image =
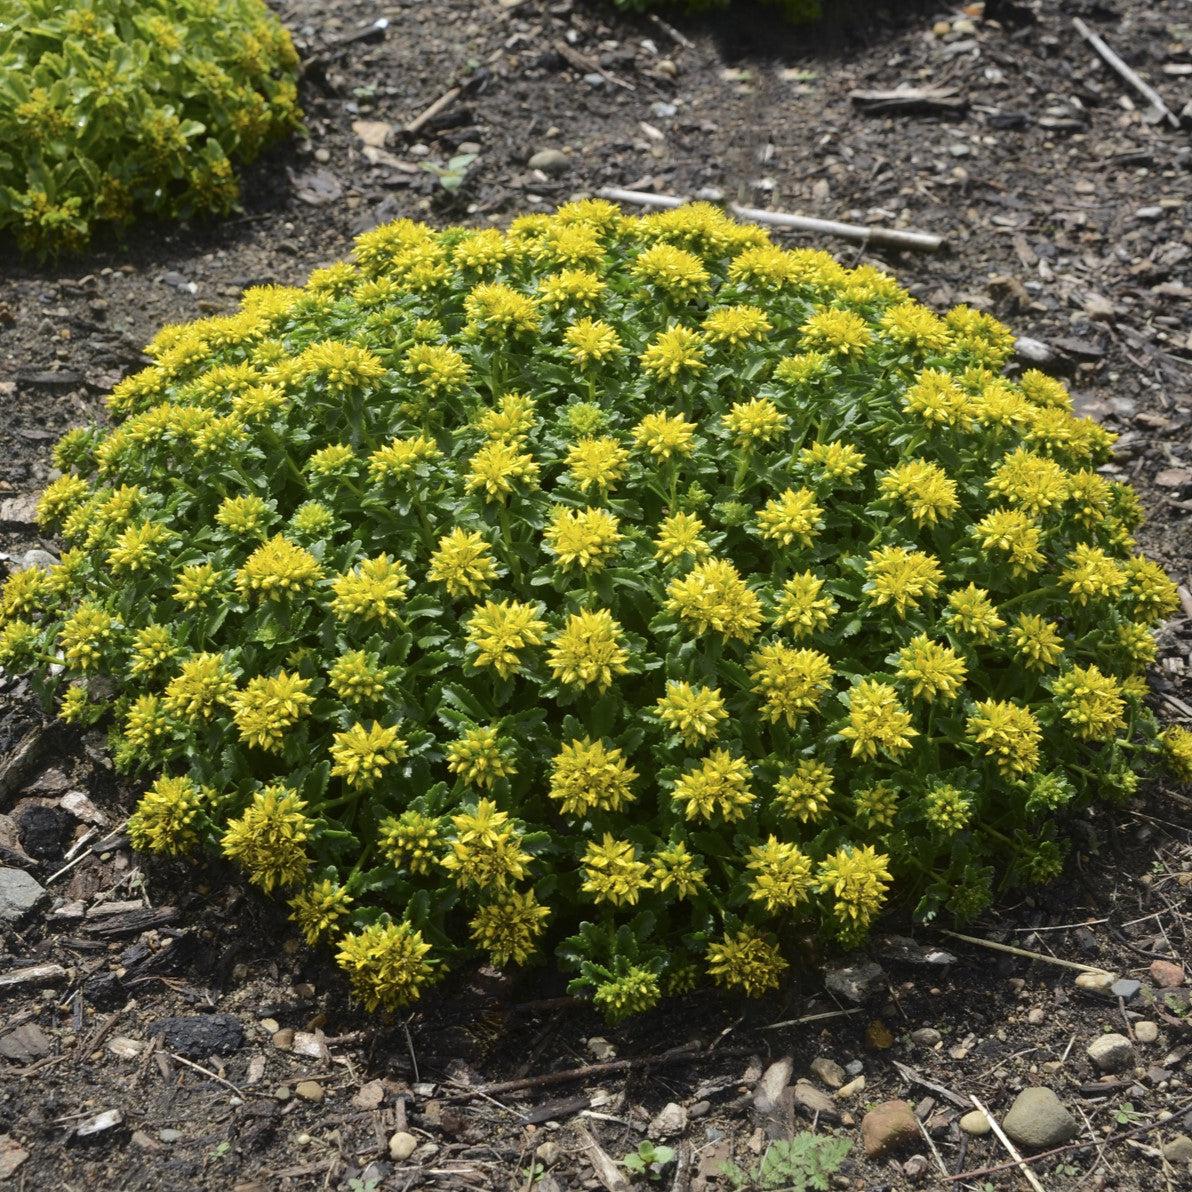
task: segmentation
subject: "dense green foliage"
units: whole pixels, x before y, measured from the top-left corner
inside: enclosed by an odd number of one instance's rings
[[[170,218],[200,212],[227,213],[240,194],[232,163],[252,160],[266,143],[296,128],[299,121],[295,75],[297,58],[288,34],[260,0],[0,0],[0,233],[10,232],[22,248],[39,253],[81,250],[98,222],[126,223],[140,212]]]
[[[45,489],[40,514],[68,545],[57,567],[18,573],[2,592],[0,662],[57,691],[65,719],[110,722],[117,764],[156,775],[129,826],[136,846],[170,855],[213,843],[265,890],[283,889],[310,942],[327,938],[368,1006],[403,1004],[447,969],[483,955],[498,965],[526,964],[564,934],[556,955],[611,1018],[642,1009],[704,975],[753,995],[776,985],[797,940],[858,943],[892,896],[922,919],[978,914],[1001,889],[1061,872],[1068,809],[1131,793],[1161,747],[1142,676],[1155,651],[1151,628],[1174,607],[1174,584],[1132,544],[1140,509],[1131,488],[1099,474],[1114,436],[1073,412],[1063,385],[1037,372],[1005,376],[1013,336],[991,317],[963,306],[937,317],[876,268],[846,269],[821,251],[779,249],[761,232],[700,204],[635,220],[591,199],[496,230],[433,230],[404,220],[361,236],[353,260],[315,272],[306,288],[249,290],[238,313],[163,330],[148,350],[155,362],[112,391],[113,429],[74,429],[55,449],[62,476]],[[1169,729],[1162,740],[1177,767],[1192,773],[1192,735]]]

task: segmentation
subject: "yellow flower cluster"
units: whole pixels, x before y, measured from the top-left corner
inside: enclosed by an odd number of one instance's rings
[[[848,269],[815,250],[785,250],[706,205],[629,219],[603,200],[585,200],[496,229],[435,231],[405,220],[363,234],[352,260],[318,271],[305,288],[250,290],[239,313],[163,330],[148,350],[154,363],[113,391],[111,429],[72,431],[56,452],[63,473],[42,496],[41,518],[68,546],[55,567],[17,572],[0,593],[0,665],[60,684],[62,716],[89,724],[111,710],[116,762],[154,775],[129,828],[137,847],[170,854],[214,842],[262,888],[282,890],[306,939],[327,941],[366,1006],[403,1006],[468,955],[523,966],[552,945],[582,991],[614,1019],[646,1008],[699,977],[754,995],[776,987],[799,940],[859,942],[891,898],[964,916],[983,910],[1002,876],[1048,878],[1063,861],[1058,816],[1072,802],[1128,795],[1161,752],[1185,778],[1192,769],[1187,732],[1158,728],[1143,702],[1156,625],[1175,604],[1173,583],[1132,545],[1141,510],[1129,488],[1098,473],[1111,439],[1074,412],[1062,386],[1041,374],[1003,375],[1013,337],[990,317],[963,307],[937,316],[875,268]]]

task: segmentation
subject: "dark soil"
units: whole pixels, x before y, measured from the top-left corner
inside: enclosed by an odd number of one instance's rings
[[[1168,789],[1073,825],[1073,860],[1066,880],[991,914],[972,934],[1140,980],[1131,999],[1081,990],[1071,969],[977,947],[921,928],[919,943],[954,953],[954,964],[926,968],[877,943],[884,976],[863,1010],[836,1003],[810,969],[772,1000],[744,1005],[703,993],[612,1031],[545,975],[461,974],[405,1020],[381,1021],[354,1010],[326,956],[304,948],[275,905],[243,890],[224,868],[156,865],[131,854],[118,830],[133,796],[113,779],[101,741],[45,726],[23,681],[0,679],[0,865],[28,870],[51,897],[16,927],[0,927],[0,1183],[50,1189],[530,1188],[618,1188],[626,1177],[610,1165],[649,1137],[678,1153],[659,1184],[680,1191],[729,1186],[717,1175],[728,1158],[748,1167],[771,1141],[803,1128],[843,1135],[856,1144],[835,1187],[1024,1187],[1012,1169],[945,1184],[943,1175],[1006,1163],[996,1138],[964,1136],[955,1124],[974,1093],[1000,1118],[1023,1086],[1045,1083],[1073,1110],[1085,1145],[1034,1165],[1045,1188],[1181,1189],[1192,1180],[1159,1149],[1192,1126],[1192,1024],[1186,983],[1165,992],[1155,960],[1188,961],[1192,799]],[[230,309],[247,284],[302,281],[311,269],[347,254],[352,234],[399,214],[478,225],[609,185],[688,195],[706,188],[750,205],[945,235],[944,252],[885,260],[924,302],[985,307],[1045,346],[1048,370],[1065,375],[1081,407],[1122,433],[1112,471],[1136,484],[1151,516],[1141,542],[1182,583],[1183,611],[1163,632],[1153,700],[1163,718],[1192,723],[1192,545],[1192,313],[1188,134],[1152,119],[1071,28],[1074,15],[1092,24],[1181,112],[1192,71],[1192,15],[1180,0],[989,0],[961,12],[923,3],[846,4],[841,20],[817,32],[777,27],[772,7],[662,24],[573,0],[291,1],[282,14],[305,46],[309,143],[285,146],[246,172],[242,217],[198,227],[143,225],[84,259],[39,268],[0,243],[1,547],[9,559],[47,549],[32,524],[32,498],[50,475],[49,448],[60,433],[99,414],[103,392],[140,362],[140,348],[161,324]],[[821,1055],[864,1074],[864,1083],[817,1115],[786,1092],[772,1112],[759,1112],[753,1088],[769,1064],[791,1056],[791,1084]],[[869,1107],[900,1096],[914,1104],[926,1136],[880,1162],[864,1158],[858,1123]],[[859,115],[848,93],[903,85],[949,85],[966,106],[943,114]],[[487,1095],[483,1085],[686,1046],[692,1057]],[[1106,1028],[1137,1036],[1132,1066],[1100,1081],[1084,1050]],[[451,194],[428,168],[475,152],[460,191]],[[464,89],[415,137],[402,127],[456,82]],[[551,179],[528,168],[530,155],[562,148],[569,166]],[[47,964],[39,987],[3,988],[8,972]],[[418,1146],[408,1158],[390,1159],[389,1136],[409,1128]],[[831,244],[852,264],[871,257],[857,246]],[[350,38],[385,16],[384,35]]]

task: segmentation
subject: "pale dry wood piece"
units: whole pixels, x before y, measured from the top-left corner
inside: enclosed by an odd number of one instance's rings
[[[462,93],[462,85],[456,84],[451,87],[405,125],[403,131],[408,134],[415,134],[428,122],[452,104]]]
[[[89,856],[103,851],[102,846],[119,836],[127,826],[127,818],[105,836],[88,848],[82,847],[94,838],[95,832],[91,830],[74,848],[82,850],[73,859],[69,859],[68,863],[47,878],[45,883],[47,886],[74,868]]]
[[[936,1083],[928,1079],[911,1067],[898,1061],[892,1061],[895,1068],[908,1084],[917,1085],[935,1093],[959,1108],[968,1109],[969,1103],[962,1097],[945,1086]]]
[[[85,922],[80,929],[90,935],[105,938],[115,938],[126,935],[136,934],[154,927],[164,926],[176,920],[180,914],[177,908],[168,906],[157,908],[143,908],[110,916],[91,922]]]
[[[545,1087],[582,1080],[592,1076],[603,1075],[657,1065],[681,1062],[690,1062],[698,1058],[700,1053],[696,1045],[690,1044],[662,1053],[650,1056],[609,1061],[566,1070],[518,1078],[478,1087],[445,1098],[447,1104],[457,1104],[481,1097],[528,1089]]]
[[[173,1052],[169,1052],[170,1057],[174,1060],[225,1086],[243,1100],[247,1100],[247,1095],[238,1087],[216,1073]]]
[[[976,1095],[972,1095],[971,1099],[973,1104],[985,1117],[993,1132],[1011,1156],[1019,1169],[1036,1192],[1045,1192],[1044,1188],[996,1120],[989,1112]]]
[[[65,980],[68,976],[67,969],[54,962],[26,967],[0,974],[0,997],[19,990],[27,990]]]
[[[819,1021],[838,1018],[863,1013],[860,1008],[848,1009],[820,1012],[766,1025],[760,1029],[769,1030],[798,1025],[802,1025]]]
[[[1179,118],[1173,114],[1159,94],[1116,54],[1103,38],[1093,31],[1079,18],[1073,18],[1073,26],[1081,37],[1087,41],[1100,58],[1126,82],[1148,101],[1152,108],[1174,128],[1178,129],[1180,125]]]
[[[1104,1149],[1100,1139],[1097,1135],[1087,1114],[1081,1105],[1077,1104],[1075,1106],[1086,1126],[1091,1145],[1097,1150],[1099,1158],[1103,1165],[1106,1161]]]
[[[1065,960],[1045,954],[940,928],[940,933],[971,944],[1041,962],[1082,972],[1095,973],[1101,975],[1112,975],[1106,969]]]
[[[942,1175],[947,1176],[948,1170],[934,1141],[929,1134],[923,1121],[916,1117],[916,1123],[936,1162]]]
[[[86,910],[84,918],[89,919],[102,918],[107,916],[128,914],[146,909],[144,902],[140,899],[116,901],[93,905]]]
[[[954,113],[967,109],[968,101],[955,87],[939,86],[901,86],[892,90],[854,90],[850,92],[850,99],[861,112],[868,114]]]
[[[684,1141],[680,1141],[674,1175],[671,1187],[671,1192],[690,1192],[695,1157],[692,1145]]]
[[[934,252],[944,244],[943,238],[933,234],[915,231],[869,227],[763,210],[731,203],[726,206],[730,213],[743,220],[805,232],[837,237],[865,245],[898,249]],[[669,209],[680,207],[689,199],[612,187],[604,187],[597,192],[600,196],[617,202]]]
[[[599,1145],[591,1134],[582,1127],[577,1132],[584,1144],[584,1151],[597,1177],[609,1192],[627,1192],[631,1185],[628,1179],[617,1165]]]
[[[671,24],[656,14],[650,12],[649,18],[653,24],[664,32],[679,45],[687,49],[695,49],[695,43]]]
[[[369,25],[350,33],[337,38],[312,51],[304,58],[303,65],[304,71],[330,57],[359,43],[376,43],[384,40],[389,22],[387,18],[381,17]]]
[[[1168,704],[1183,716],[1192,717],[1192,706],[1177,697],[1166,693],[1163,697],[1164,701]]]
[[[1192,619],[1192,591],[1186,585],[1180,584],[1177,589],[1177,592],[1180,603],[1186,616]]]
[[[563,39],[556,39],[552,44],[554,49],[574,68],[585,73],[594,73],[598,74],[612,84],[631,92],[636,90],[635,86],[608,71],[597,62],[576,50]]]

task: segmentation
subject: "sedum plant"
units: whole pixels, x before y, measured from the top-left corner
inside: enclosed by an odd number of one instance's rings
[[[1114,436],[1073,411],[1063,385],[1036,371],[1006,377],[1012,335],[991,317],[962,305],[940,317],[914,302],[890,275],[806,249],[787,250],[704,204],[634,219],[589,199],[497,229],[435,231],[405,219],[360,236],[352,260],[315,271],[304,289],[252,288],[235,314],[162,329],[148,350],[154,362],[110,393],[111,429],[75,428],[60,441],[39,516],[66,544],[57,566],[13,575],[3,592],[0,661],[56,691],[67,721],[109,720],[117,765],[150,777],[128,830],[136,848],[173,856],[210,843],[264,890],[281,892],[310,943],[325,939],[368,1007],[405,1005],[450,970],[481,957],[499,966],[526,966],[551,951],[612,1020],[705,978],[752,995],[772,989],[807,941],[857,945],[886,905],[971,919],[1007,886],[1052,879],[1062,870],[1069,810],[1128,794],[1163,749],[1192,777],[1192,734],[1158,728],[1144,701],[1155,626],[1175,605],[1175,585],[1132,543],[1141,508],[1131,489],[1100,474]]]
[[[199,212],[226,213],[236,205],[239,190],[231,162],[253,160],[266,143],[298,127],[296,54],[287,31],[259,0],[0,0],[0,233],[11,232],[20,247],[40,254],[82,250],[97,223],[126,223],[139,213],[171,218]]]

